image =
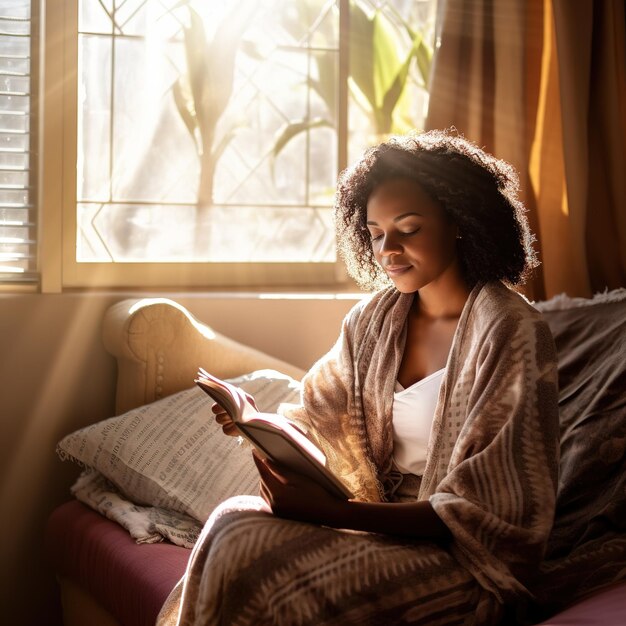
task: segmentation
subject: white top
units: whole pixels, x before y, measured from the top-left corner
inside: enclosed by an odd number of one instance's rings
[[[433,373],[405,389],[397,381],[394,395],[392,424],[393,428],[394,459],[399,470],[403,473],[411,473],[417,475],[422,475],[426,464],[426,455],[434,413],[436,408],[441,383],[446,368]]]

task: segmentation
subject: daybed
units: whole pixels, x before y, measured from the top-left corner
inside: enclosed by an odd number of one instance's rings
[[[47,549],[58,576],[66,626],[147,626],[153,624],[161,605],[181,575],[202,522],[216,503],[234,493],[254,493],[256,479],[247,450],[242,450],[232,438],[223,437],[208,416],[210,401],[191,384],[199,364],[222,378],[232,378],[256,396],[262,410],[274,410],[280,402],[297,402],[299,369],[217,334],[171,300],[146,299],[120,302],[109,310],[104,321],[104,342],[118,362],[117,411],[119,416],[70,434],[59,444],[59,456],[79,462],[85,469],[72,489],[75,499],[59,507],[50,518],[46,533]],[[553,331],[559,354],[562,455],[557,516],[545,564],[533,590],[540,604],[516,620],[555,626],[626,625],[626,290],[619,290],[588,300],[559,297],[540,305]]]

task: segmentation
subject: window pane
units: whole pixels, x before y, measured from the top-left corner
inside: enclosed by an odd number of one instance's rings
[[[351,69],[349,119],[349,161],[356,159],[366,147],[385,139],[390,134],[422,130],[428,104],[428,77],[434,44],[437,0],[357,0],[352,4],[351,17],[350,63]],[[392,107],[386,107],[387,97],[395,88],[393,81],[400,74],[403,64],[409,60],[409,70]],[[413,47],[415,42],[421,42],[420,46]]]
[[[172,93],[172,86],[180,75],[171,60],[181,46],[165,42],[154,49],[142,38],[117,38],[115,42],[114,94],[113,107],[113,143],[112,198],[116,200],[154,202],[194,203],[196,199],[199,174],[199,161],[193,141],[178,113]]]
[[[89,260],[128,262],[184,262],[195,261],[232,262],[235,248],[238,262],[290,262],[305,246],[312,261],[324,259],[334,252],[334,240],[332,233],[332,212],[330,208],[303,208],[299,206],[268,209],[264,206],[213,206],[201,221],[202,229],[195,228],[196,209],[190,205],[118,204],[84,203],[77,207],[80,233],[78,256]],[[194,249],[201,243],[200,253],[194,256]],[[273,245],[277,238],[282,242],[281,246]],[[176,238],[170,235],[176,231]]]
[[[113,0],[79,0],[79,30],[84,33],[111,33],[113,28]]]
[[[109,38],[99,36],[85,35],[79,40],[79,63],[83,70],[82,76],[96,76],[100,79],[87,82],[79,79],[78,87],[79,101],[83,104],[78,110],[78,130],[77,195],[81,199],[107,201],[110,196],[110,129],[111,117],[110,108],[112,87],[110,82],[111,70],[111,42]]]
[[[186,5],[176,0],[128,0],[113,10],[109,3],[81,0],[79,44],[78,206],[77,261],[219,261],[334,262],[335,258],[331,212],[337,159],[336,102],[338,43],[338,10],[335,1],[220,2],[201,0]]]

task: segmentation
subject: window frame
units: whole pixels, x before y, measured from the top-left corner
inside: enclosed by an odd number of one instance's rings
[[[230,289],[254,288],[292,290],[330,289],[339,291],[355,289],[340,260],[329,263],[152,263],[77,263],[76,258],[77,224],[76,197],[77,121],[78,0],[60,0],[54,7],[46,3],[44,44],[42,50],[46,63],[41,85],[42,101],[41,114],[42,128],[40,216],[41,230],[40,263],[42,292],[59,292],[65,289],[101,288]],[[349,0],[339,0],[340,12],[338,149],[337,174],[347,166],[348,83],[340,78],[348,73]]]

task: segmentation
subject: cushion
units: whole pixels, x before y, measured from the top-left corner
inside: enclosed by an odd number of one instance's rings
[[[241,446],[237,438],[225,436],[213,418],[211,410],[212,400],[196,386],[168,397],[73,432],[58,442],[57,451],[62,460],[69,459],[101,474],[134,504],[152,506],[185,514],[203,523],[217,504],[231,495],[257,492],[258,475],[249,450]],[[260,370],[248,375],[230,380],[254,396],[260,411],[275,412],[281,403],[294,403],[299,401],[299,382],[274,370]]]
[[[557,556],[584,541],[602,536],[606,530],[615,529],[626,530],[626,288],[613,293],[611,298],[600,296],[593,300],[572,299],[568,301],[560,297],[543,313],[553,333],[558,352],[560,397],[561,459],[557,517],[550,556]]]
[[[561,296],[535,306],[542,311],[554,335],[559,363],[561,450],[560,474],[555,521],[546,556],[535,590],[541,602],[555,609],[594,590],[624,578],[626,569],[626,289],[620,289],[588,299],[571,299]]]

